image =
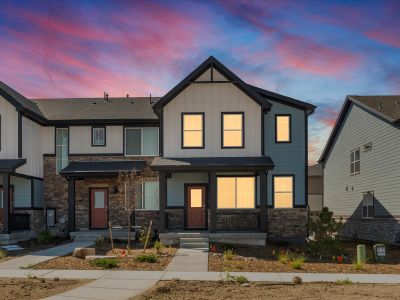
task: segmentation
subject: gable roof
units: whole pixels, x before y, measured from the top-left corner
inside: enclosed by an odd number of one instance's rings
[[[93,122],[94,120],[99,122],[107,120],[108,123],[113,121],[124,120],[133,120],[137,122],[157,121],[158,119],[153,110],[153,103],[159,99],[152,97],[151,102],[149,97],[122,97],[118,98],[109,98],[108,102],[101,98],[73,98],[51,99],[32,99],[46,118],[51,123],[57,123],[57,121],[66,121],[76,123],[85,120]]]
[[[316,106],[306,102],[276,93],[248,84],[248,86],[255,90],[257,92],[261,95],[268,98],[271,98],[271,100],[275,100],[286,104],[290,104],[294,106],[302,109],[306,109],[308,115],[312,114],[316,108]]]
[[[214,57],[212,55],[199,66],[187,76],[156,103],[155,108],[158,113],[163,106],[167,104],[173,99],[188,86],[191,84],[200,76],[211,67],[214,68],[229,80],[229,82],[234,84],[236,86],[257,103],[265,110],[270,110],[271,104],[267,100],[254,90]]]
[[[337,135],[344,120],[347,114],[349,108],[351,104],[357,105],[359,107],[378,118],[383,120],[395,126],[400,126],[400,95],[384,96],[376,95],[378,96],[347,96],[339,114],[326,144],[324,148],[320,158],[318,162],[321,163],[325,162],[328,155],[333,145]]]

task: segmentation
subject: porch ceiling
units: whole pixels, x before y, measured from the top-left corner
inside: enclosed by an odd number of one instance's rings
[[[220,171],[227,170],[262,170],[273,169],[274,164],[270,157],[212,157],[190,158],[169,158],[155,157],[151,165],[152,170],[159,171],[191,171],[202,170],[200,171],[216,170]]]
[[[138,172],[142,172],[146,164],[146,160],[136,160],[132,161],[75,161],[70,163],[67,167],[60,171],[60,174],[65,177],[94,177],[113,176],[117,176],[120,172],[127,171],[129,172],[135,170]]]
[[[14,173],[17,168],[25,164],[26,163],[26,159],[0,159],[0,173]]]

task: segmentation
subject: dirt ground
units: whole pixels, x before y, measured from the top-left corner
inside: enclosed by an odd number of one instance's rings
[[[27,278],[0,278],[0,299],[8,300],[9,299],[15,300],[16,299],[20,300],[29,299],[40,299],[61,293],[78,287],[85,284],[91,282],[87,280],[63,280],[49,279]]]
[[[6,251],[7,255],[7,257],[2,259],[0,259],[0,263],[6,260],[11,259],[25,255],[27,255],[37,251],[43,250],[58,246],[72,242],[70,239],[60,238],[55,238],[51,243],[47,244],[38,244],[35,239],[19,242],[15,244],[18,245],[23,248],[22,250],[10,251]]]
[[[269,283],[263,282],[255,283],[251,283],[246,286],[242,286],[236,283],[199,281],[179,281],[160,281],[153,287],[144,293],[132,298],[132,300],[163,299],[268,299],[366,299],[400,299],[400,285],[372,284],[353,284],[325,283],[306,283],[299,285]]]
[[[111,245],[108,243],[104,243],[100,246],[96,247],[96,255],[113,255],[117,256],[118,266],[115,270],[144,270],[155,271],[164,270],[171,260],[177,250],[176,248],[164,247],[158,255],[153,248],[146,249],[146,254],[151,254],[149,253],[157,254],[158,258],[157,263],[137,262],[134,258],[143,254],[143,248],[137,248],[140,246],[136,245],[128,252],[124,244],[114,244],[114,253],[111,249]],[[91,265],[89,261],[84,259],[80,259],[73,257],[69,254],[69,255],[53,259],[36,265],[31,268],[36,269],[82,269],[86,270],[95,269],[100,269],[102,268]]]
[[[224,259],[222,254],[224,250],[218,245],[216,253],[210,253],[209,258],[209,271],[237,271],[260,272],[297,272],[328,273],[353,273],[400,274],[400,248],[394,248],[387,249],[387,260],[383,263],[371,262],[363,265],[361,270],[356,270],[352,262],[353,258],[357,255],[355,254],[356,244],[350,243],[344,244],[344,250],[349,258],[349,260],[340,264],[332,260],[320,260],[317,258],[307,257],[305,262],[300,269],[296,270],[292,268],[291,263],[283,264],[277,260],[277,254],[284,250],[286,253],[287,248],[270,245],[263,247],[235,246],[233,250],[235,254],[232,260],[228,260]],[[289,248],[292,253],[301,253],[302,249],[291,246]],[[372,256],[372,246],[367,246],[369,256]]]

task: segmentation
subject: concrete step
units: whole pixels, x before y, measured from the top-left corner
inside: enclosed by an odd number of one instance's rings
[[[180,238],[180,243],[209,243],[209,238],[207,237],[192,237],[188,238]]]
[[[208,232],[203,233],[195,232],[185,232],[183,233],[177,233],[177,236],[180,238],[208,238],[209,235]]]
[[[202,249],[208,249],[209,245],[208,243],[180,243],[180,248],[184,248],[191,249],[195,248]]]

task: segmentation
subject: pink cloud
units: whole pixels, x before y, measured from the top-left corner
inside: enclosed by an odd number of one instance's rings
[[[328,108],[324,108],[322,112],[322,116],[317,120],[319,121],[325,125],[329,127],[333,127],[336,121],[338,113],[337,110],[333,109],[334,108],[326,107]]]
[[[379,42],[393,47],[400,48],[400,35],[398,31],[394,32],[392,32],[386,28],[384,30],[378,29],[371,30],[365,33],[366,36],[371,39],[375,40]]]

